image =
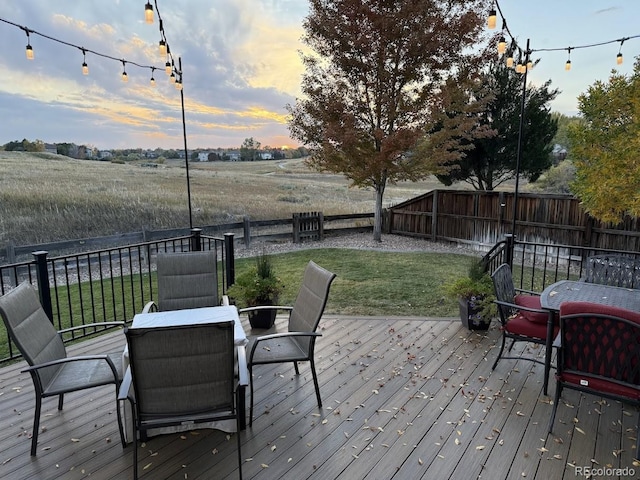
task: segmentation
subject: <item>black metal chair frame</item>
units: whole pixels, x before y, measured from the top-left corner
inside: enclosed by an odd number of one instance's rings
[[[544,394],[547,395],[550,370],[553,366],[551,362],[554,336],[554,311],[525,307],[514,303],[515,294],[522,293],[537,296],[536,292],[520,289],[516,289],[514,285],[510,266],[506,263],[501,265],[493,272],[492,277],[500,321],[502,332],[501,347],[492,367],[494,371],[500,359],[528,360],[544,366]],[[541,338],[529,336],[507,331],[506,326],[510,318],[522,311],[544,314],[548,315],[546,334],[546,338]],[[545,357],[544,362],[530,356],[505,356],[504,351],[507,337],[512,340],[507,352],[511,352],[515,342],[529,342],[545,346]]]
[[[31,374],[35,392],[35,409],[30,454],[36,456],[43,397],[58,396],[58,410],[63,410],[64,394],[111,384],[115,385],[117,419],[121,441],[124,448],[125,442],[121,415],[117,395],[122,378],[121,367],[121,352],[102,355],[88,355],[67,357],[62,337],[65,333],[97,327],[124,326],[125,322],[100,322],[85,324],[56,331],[43,309],[34,288],[26,281],[0,298],[0,314],[12,340],[30,366],[22,371]]]
[[[250,349],[248,362],[249,376],[251,380],[249,425],[251,426],[253,418],[254,396],[253,367],[259,365],[293,362],[296,375],[299,375],[298,362],[308,361],[311,369],[318,406],[322,407],[322,403],[314,358],[315,340],[322,335],[316,331],[325,308],[328,298],[330,287],[336,275],[310,261],[305,269],[303,282],[293,306],[265,306],[251,307],[239,310],[240,313],[260,309],[283,310],[289,312],[289,323],[287,332],[259,336],[252,339],[253,343]],[[262,349],[265,345],[271,346],[274,351],[271,355],[263,355]],[[285,352],[279,357],[275,352],[280,346]]]

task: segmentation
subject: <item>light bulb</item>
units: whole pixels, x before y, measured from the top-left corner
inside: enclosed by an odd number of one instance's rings
[[[181,81],[176,81],[175,84],[175,88],[178,90],[182,90],[182,85]]]
[[[506,60],[506,64],[507,68],[513,68],[514,60],[512,55],[508,56]]]
[[[26,58],[30,60],[33,60],[34,58],[34,52],[32,47],[29,43],[26,47]]]
[[[616,59],[616,63],[619,65],[623,64],[623,57],[622,53],[618,53]]]
[[[89,74],[89,70],[88,66],[86,62],[83,62],[82,67],[82,71],[83,75],[87,75]]]
[[[156,82],[153,76],[152,76],[150,80],[150,84],[153,88],[154,87],[156,86]]]
[[[489,12],[489,16],[487,21],[487,25],[489,29],[496,29],[497,19],[496,11],[493,7]]]
[[[172,72],[169,79],[171,83],[175,83],[176,82],[176,78],[174,73]]]
[[[167,52],[166,43],[164,39],[161,39],[159,42],[159,52],[161,57],[166,57]]]
[[[526,65],[527,70],[532,70],[533,66],[533,62],[530,60],[529,60]]]
[[[145,23],[149,24],[153,24],[154,18],[154,14],[152,5],[148,1],[146,5],[145,6]]]
[[[128,83],[128,76],[126,72],[127,71],[123,71],[122,76],[122,81],[126,83],[127,81]]]
[[[565,64],[565,70],[567,71],[571,70],[571,60],[567,60]]]
[[[172,67],[170,62],[168,60],[165,65],[165,72],[167,75],[171,75],[172,73]]]
[[[499,40],[498,47],[498,53],[500,54],[504,54],[506,50],[506,41],[504,35],[502,35]]]

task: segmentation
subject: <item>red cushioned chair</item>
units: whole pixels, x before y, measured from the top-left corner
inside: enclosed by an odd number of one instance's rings
[[[544,365],[544,394],[547,394],[549,374],[551,366],[552,344],[558,332],[558,323],[556,317],[552,311],[542,309],[539,297],[532,292],[516,289],[514,285],[510,266],[506,263],[499,266],[492,275],[494,289],[502,330],[502,341],[500,351],[492,367],[494,370],[500,359],[525,359]],[[507,352],[510,352],[516,341],[524,341],[544,345],[546,349],[544,362],[530,356],[504,356],[506,338],[513,340]]]
[[[554,405],[548,431],[552,430],[562,390],[565,387],[583,392],[630,403],[640,408],[640,313],[614,307],[584,302],[565,302],[560,307],[560,347],[558,352],[557,383]],[[640,458],[640,416],[639,414],[636,437],[636,458]]]

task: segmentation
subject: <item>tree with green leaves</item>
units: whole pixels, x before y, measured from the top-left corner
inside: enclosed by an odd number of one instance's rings
[[[486,87],[487,107],[479,115],[478,122],[493,131],[493,135],[477,137],[472,141],[473,148],[467,151],[464,157],[454,162],[448,172],[436,176],[442,183],[448,186],[456,182],[466,182],[478,190],[493,190],[498,186],[515,178],[517,169],[517,159],[523,77],[512,68],[508,68],[501,58],[493,57],[482,76],[482,84]],[[552,165],[551,152],[553,148],[553,139],[557,129],[557,121],[550,112],[550,103],[558,94],[558,89],[550,90],[550,80],[539,87],[527,85],[526,89],[521,159],[519,172],[521,176],[533,182]]]
[[[484,21],[486,17],[486,2],[475,0],[394,0],[382,1],[342,0],[310,0],[310,12],[303,23],[304,31],[303,41],[311,50],[302,56],[305,68],[302,80],[302,95],[294,106],[288,105],[290,135],[311,150],[308,165],[317,170],[344,174],[354,186],[373,189],[375,193],[374,240],[381,240],[383,195],[387,184],[405,180],[414,181],[425,178],[438,168],[439,163],[457,158],[460,140],[470,135],[475,125],[465,113],[449,120],[451,130],[434,132],[433,125],[441,120],[442,109],[456,100],[455,94],[447,95],[454,83],[445,81],[455,72],[459,82],[468,83],[480,57],[477,47],[483,43]]]
[[[583,121],[570,127],[569,133],[572,149],[571,153],[576,170],[576,180],[571,186],[573,192],[580,200],[588,213],[602,221],[618,223],[625,215],[640,216],[640,57],[636,57],[633,74],[627,76],[613,70],[608,82],[597,81],[578,97],[578,105]]]

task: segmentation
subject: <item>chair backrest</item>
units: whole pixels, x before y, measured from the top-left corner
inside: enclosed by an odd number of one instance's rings
[[[492,278],[496,300],[513,304],[516,293],[513,281],[511,267],[505,263],[499,266],[492,274]],[[516,309],[505,305],[498,304],[498,311],[503,324],[515,313]]]
[[[582,278],[585,282],[628,288],[640,288],[640,262],[632,257],[622,255],[610,254],[605,254],[588,257],[585,263],[584,273]]]
[[[610,394],[628,397],[629,387],[634,394],[636,402],[640,402],[640,321],[640,313],[614,307],[584,302],[564,302],[560,308],[560,327],[562,347],[559,351],[559,376],[572,375],[581,385]]]
[[[232,322],[226,322],[167,327],[129,328],[125,330],[128,346],[130,365],[136,402],[137,419],[142,423],[153,420],[160,422],[162,416],[167,422],[178,417],[196,417],[218,411],[231,411],[234,407],[234,327]]]
[[[221,303],[218,295],[217,260],[214,251],[199,251],[197,252],[163,253],[158,253],[157,262],[158,293],[156,303],[159,311],[178,310],[183,309],[216,306]]]
[[[11,338],[29,365],[36,365],[67,357],[64,344],[42,307],[35,289],[28,282],[24,282],[0,298],[0,314]],[[39,372],[40,378],[43,384],[47,385],[59,367],[42,368]]]
[[[288,328],[289,332],[315,332],[317,328],[325,308],[328,298],[330,287],[332,282],[337,275],[321,267],[312,261],[309,261],[304,271],[303,280],[290,314]],[[308,348],[311,341],[310,337],[300,337],[296,339],[304,349]]]

